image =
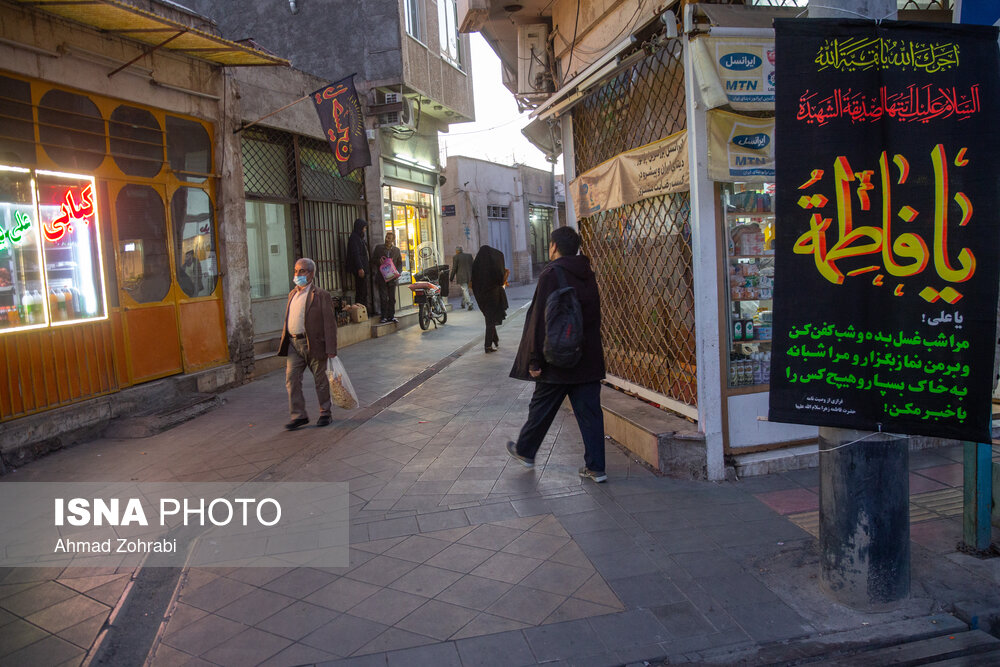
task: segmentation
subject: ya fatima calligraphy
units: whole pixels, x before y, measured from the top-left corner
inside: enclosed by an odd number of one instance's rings
[[[857,71],[899,69],[903,71],[920,71],[931,73],[946,71],[959,66],[959,46],[954,43],[928,43],[877,37],[843,37],[825,40],[818,49],[814,61],[820,71],[831,69],[848,72]]]
[[[336,86],[331,86],[316,94],[315,103],[319,105],[322,99],[332,99],[332,115],[335,127],[327,130],[329,140],[335,147],[334,155],[339,162],[347,162],[350,158],[352,149],[350,141],[350,125],[344,121],[349,120],[349,116],[341,101],[341,96],[348,93],[348,88],[341,83]]]
[[[883,150],[878,161],[878,180],[873,182],[877,170],[855,170],[842,155],[835,159],[833,171],[837,224],[831,231],[832,219],[819,212],[813,212],[808,228],[795,242],[793,251],[797,254],[813,254],[817,271],[829,282],[839,285],[845,281],[845,271],[838,265],[843,260],[873,255],[880,256],[881,262],[851,270],[846,275],[853,276],[874,272],[873,285],[882,286],[887,275],[900,279],[893,292],[897,297],[904,294],[904,279],[921,275],[929,265],[933,263],[933,276],[947,283],[961,283],[970,279],[976,271],[976,258],[969,248],[961,248],[954,260],[949,249],[949,161],[943,145],[937,144],[930,153],[934,176],[933,234],[930,242],[914,232],[896,232],[894,219],[911,224],[922,213],[907,204],[893,209],[892,186],[906,184],[910,176],[910,162],[900,153],[891,158]],[[856,195],[860,211],[872,211],[871,193],[877,185],[881,188],[880,225],[854,226],[854,199]],[[953,304],[962,298],[963,294],[950,285],[940,290],[928,284],[918,295],[932,303],[941,299]],[[960,211],[959,228],[968,225],[973,215],[973,204],[963,192],[956,192],[952,197]],[[824,209],[830,201],[823,194],[801,195],[797,205],[806,210]],[[824,179],[825,169],[815,169],[807,182],[798,187],[806,191]],[[950,163],[953,167],[962,168],[969,166],[965,148],[960,148]]]
[[[910,85],[903,91],[890,91],[887,86],[881,86],[875,94],[849,89],[837,89],[822,97],[820,93],[808,90],[800,96],[796,120],[821,126],[839,118],[846,118],[853,123],[874,122],[884,119],[906,122],[917,122],[926,124],[936,120],[949,119],[963,120],[981,111],[980,98],[980,86],[976,83],[966,90],[928,85],[921,86]]]
[[[42,227],[43,236],[51,243],[58,242],[68,232],[73,232],[72,222],[77,219],[89,225],[90,219],[94,212],[93,184],[88,184],[81,193],[81,203],[78,207],[71,190],[67,190],[63,202],[60,206],[59,215],[49,222],[43,222]]]

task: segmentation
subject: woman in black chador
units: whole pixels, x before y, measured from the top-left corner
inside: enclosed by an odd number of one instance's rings
[[[486,354],[498,350],[499,342],[496,327],[504,321],[508,304],[504,287],[506,274],[504,264],[504,257],[501,251],[484,244],[479,250],[473,263],[470,286],[486,322],[485,347]]]

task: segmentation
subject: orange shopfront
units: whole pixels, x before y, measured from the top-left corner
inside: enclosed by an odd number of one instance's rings
[[[0,422],[35,413],[161,377],[211,367],[229,360],[217,253],[212,124],[202,120],[47,83],[0,71]]]

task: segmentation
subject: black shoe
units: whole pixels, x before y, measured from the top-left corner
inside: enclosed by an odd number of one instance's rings
[[[475,308],[472,307],[474,306],[470,304],[469,306],[468,304],[468,310],[471,311]]]
[[[333,421],[330,415],[321,415],[318,419],[316,425],[318,427],[324,427],[328,425]]]
[[[506,447],[507,451],[510,456],[521,464],[528,468],[534,468],[534,459],[531,459],[518,454],[516,448],[516,444],[512,441],[508,441]]]
[[[298,418],[294,419],[285,425],[285,428],[290,431],[295,430],[309,423],[309,418]]]
[[[492,347],[488,346],[484,348],[484,353],[491,353],[497,351]]]

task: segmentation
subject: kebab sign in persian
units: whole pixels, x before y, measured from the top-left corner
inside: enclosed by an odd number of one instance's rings
[[[996,28],[947,24],[789,19],[775,21],[777,61],[776,131],[777,208],[773,346],[769,414],[772,421],[912,434],[989,442],[1000,255],[1000,189],[998,183],[1000,85]]]

